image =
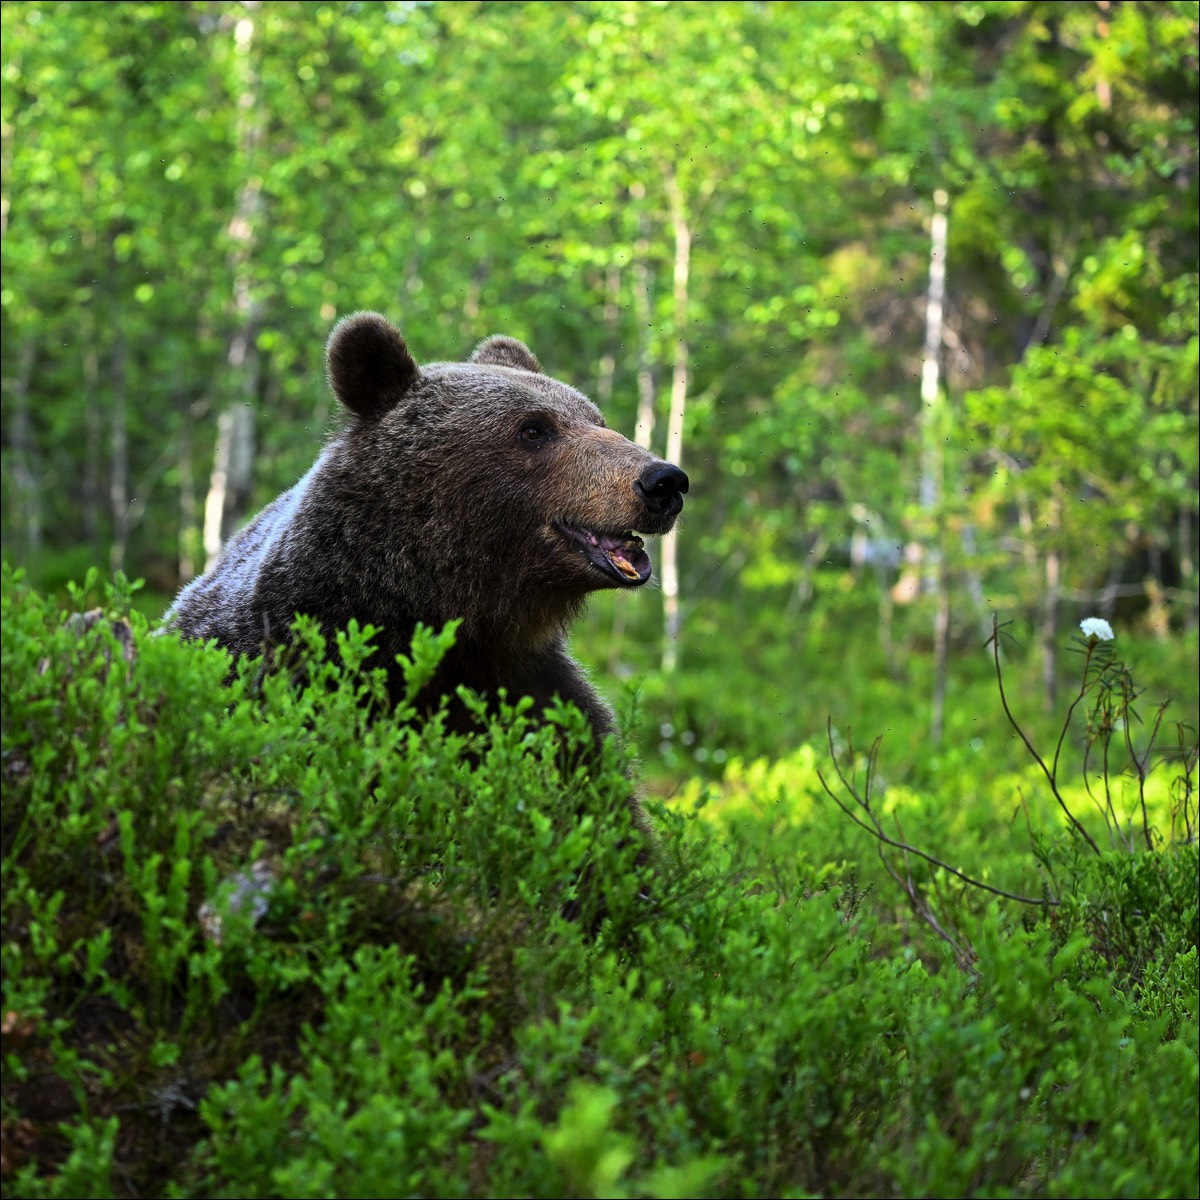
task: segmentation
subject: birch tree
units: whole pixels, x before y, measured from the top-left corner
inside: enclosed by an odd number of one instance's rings
[[[689,291],[692,233],[683,195],[673,166],[668,164],[663,167],[665,189],[669,202],[674,251],[673,256],[672,324],[673,346],[670,403],[668,418],[665,458],[682,468],[684,451],[683,431],[688,389],[689,339]],[[662,579],[664,620],[662,666],[665,672],[673,672],[678,665],[681,621],[679,606],[679,582],[677,560],[678,530],[676,525],[663,539],[662,560]]]
[[[930,235],[929,279],[926,306],[926,326],[921,375],[921,467],[919,489],[920,505],[933,536],[926,548],[927,581],[936,598],[934,629],[935,680],[931,717],[931,739],[936,746],[941,741],[944,722],[950,618],[949,572],[945,547],[945,526],[942,514],[944,483],[943,436],[946,418],[940,380],[940,371],[945,293],[949,194],[941,188],[934,191]]]
[[[237,92],[237,157],[242,176],[234,209],[226,231],[229,247],[227,260],[232,282],[231,311],[233,326],[226,355],[227,381],[230,399],[218,416],[212,467],[204,510],[203,543],[206,571],[216,563],[226,535],[249,491],[254,461],[254,407],[258,386],[258,354],[255,342],[257,310],[253,294],[252,257],[262,202],[262,178],[258,161],[267,118],[262,108],[253,51],[260,0],[242,0],[241,10],[232,24],[233,61]]]

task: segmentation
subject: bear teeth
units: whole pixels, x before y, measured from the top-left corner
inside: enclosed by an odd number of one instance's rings
[[[617,543],[631,544],[640,548],[645,544],[640,537],[631,531],[625,531],[618,534],[607,534],[601,535],[589,530],[585,531],[589,545],[599,547],[604,543],[610,544]]]
[[[601,532],[561,522],[559,526],[560,531],[584,550],[586,556],[593,565],[621,583],[635,586],[646,582],[650,576],[650,562],[644,551],[644,543],[641,537],[629,529],[619,532]]]

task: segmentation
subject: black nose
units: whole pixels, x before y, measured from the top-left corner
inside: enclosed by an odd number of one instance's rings
[[[672,463],[656,462],[645,470],[635,485],[649,509],[657,515],[672,516],[678,513],[683,507],[682,495],[688,491],[689,483],[687,474]]]

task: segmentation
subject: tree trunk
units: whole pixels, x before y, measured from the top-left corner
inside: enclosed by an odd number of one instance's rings
[[[112,523],[112,536],[110,546],[110,568],[113,573],[124,570],[130,527],[129,473],[129,445],[127,421],[127,355],[122,323],[118,314],[113,323],[115,335],[109,374],[111,379],[109,500]]]
[[[80,323],[82,358],[81,362],[85,400],[85,449],[82,488],[82,512],[85,537],[98,558],[101,542],[101,526],[100,517],[103,510],[103,451],[105,406],[100,396],[101,384],[100,358],[96,325],[92,308],[86,305],[81,308]]]
[[[607,267],[605,275],[605,296],[602,317],[602,322],[605,333],[605,350],[600,359],[597,379],[596,402],[603,412],[611,402],[614,392],[617,361],[616,348],[618,337],[619,306],[621,271],[619,266],[614,263]]]
[[[638,355],[636,376],[638,401],[634,440],[642,449],[650,450],[655,426],[654,348],[651,321],[652,305],[648,261],[650,250],[648,223],[644,208],[638,207],[638,235],[634,250],[631,287],[634,313],[638,331]],[[629,597],[621,592],[615,599],[609,661],[610,670],[615,674],[621,673],[621,656],[627,621]],[[645,187],[636,181],[630,188],[631,195],[638,200],[644,199]]]
[[[253,419],[250,404],[244,403],[227,407],[219,416],[212,471],[206,500],[203,533],[206,572],[215,565],[230,527],[237,519],[249,491],[253,465]]]
[[[930,265],[921,385],[922,418],[921,469],[918,500],[926,519],[932,543],[928,546],[925,588],[936,593],[934,640],[936,668],[931,720],[931,738],[935,747],[941,740],[944,716],[950,620],[949,575],[944,544],[945,526],[943,510],[944,462],[942,443],[945,419],[941,398],[940,379],[940,357],[942,345],[948,223],[947,213],[948,195],[943,189],[934,192],[934,212],[931,223]]]
[[[949,195],[939,188],[934,194],[935,211],[931,223],[930,269],[926,313],[926,325],[921,384],[922,417],[921,470],[919,489],[920,508],[931,516],[940,504],[942,492],[943,461],[939,436],[941,432],[941,409],[939,384],[944,302],[948,221],[946,211]]]
[[[178,460],[180,519],[178,543],[178,572],[180,583],[185,584],[191,581],[196,573],[197,520],[198,512],[193,461],[191,428],[185,425],[180,435]]]
[[[600,361],[597,380],[596,401],[602,411],[606,411],[614,395],[619,335],[621,269],[618,264],[609,263],[605,277],[605,297],[602,315],[606,347]],[[614,605],[609,653],[609,668],[612,673],[620,673],[627,611],[624,596],[618,593],[614,598]]]
[[[931,720],[931,741],[934,747],[940,746],[943,737],[948,674],[949,638],[951,619],[951,603],[947,561],[943,554],[939,564],[939,578],[935,616],[934,640],[935,650],[935,678]]]
[[[1045,591],[1041,635],[1043,658],[1043,695],[1044,709],[1048,712],[1053,711],[1057,703],[1057,634],[1059,617],[1061,577],[1061,562],[1059,552],[1054,546],[1059,531],[1061,512],[1060,502],[1052,502],[1049,522],[1052,542],[1045,559]]]
[[[879,614],[879,640],[889,678],[896,680],[900,677],[897,666],[894,632],[894,615],[895,603],[891,590],[881,578],[880,585]]]
[[[1060,594],[1059,590],[1061,567],[1058,551],[1052,550],[1046,555],[1045,568],[1046,592],[1044,602],[1042,627],[1044,710],[1050,712],[1057,706],[1057,645],[1056,640]]]
[[[260,0],[242,0],[243,13],[234,24],[234,55],[239,88],[238,107],[238,147],[244,178],[227,231],[230,246],[228,262],[233,282],[233,330],[226,358],[229,402],[218,418],[212,468],[206,501],[203,534],[206,571],[215,564],[226,536],[249,495],[254,463],[253,405],[258,389],[259,358],[256,343],[257,307],[252,294],[250,265],[262,199],[262,180],[255,168],[265,129],[265,119],[260,109],[257,76],[251,52]]]
[[[691,237],[683,196],[673,169],[664,170],[674,236],[673,317],[674,346],[671,395],[667,429],[666,460],[682,467],[683,453],[683,427],[687,395],[689,356],[688,329],[688,307]],[[677,668],[681,625],[677,560],[677,531],[674,527],[664,538],[662,579],[664,616],[664,636],[662,669],[669,674]]]
[[[1200,616],[1200,591],[1197,587],[1197,566],[1198,558],[1197,531],[1192,512],[1184,503],[1179,510],[1177,526],[1178,557],[1181,588],[1181,602],[1184,612],[1183,628],[1189,634],[1195,627]]]
[[[13,483],[16,512],[12,525],[23,541],[22,558],[36,571],[40,557],[44,524],[43,519],[41,474],[31,415],[30,399],[37,349],[36,337],[27,333],[21,341],[17,359],[17,374],[7,383],[11,401],[11,475]]]
[[[639,235],[635,248],[632,269],[633,282],[632,293],[634,312],[639,332],[637,378],[638,406],[634,440],[642,448],[650,450],[655,424],[655,392],[653,366],[654,350],[652,334],[652,306],[648,260],[650,249],[648,222],[644,209],[639,209],[638,219]],[[644,188],[638,183],[631,187],[631,194],[638,198],[644,197]]]

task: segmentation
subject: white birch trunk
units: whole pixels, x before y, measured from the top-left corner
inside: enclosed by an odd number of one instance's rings
[[[1062,562],[1056,544],[1060,533],[1062,508],[1061,501],[1056,498],[1050,505],[1048,522],[1051,541],[1051,547],[1045,556],[1045,593],[1042,616],[1041,640],[1042,644],[1043,702],[1046,713],[1054,711],[1057,701],[1057,634],[1061,593]]]
[[[689,374],[688,309],[691,235],[681,190],[673,170],[668,168],[665,174],[674,236],[673,311],[674,348],[671,392],[665,456],[667,461],[682,467],[683,453],[683,431]],[[669,674],[677,668],[681,625],[677,560],[677,530],[673,528],[664,538],[662,575],[664,622],[662,669]]]
[[[944,548],[940,545],[943,522],[940,514],[944,479],[944,466],[941,440],[944,422],[940,384],[940,359],[942,346],[948,224],[947,212],[948,194],[939,188],[934,193],[934,212],[931,223],[930,266],[926,313],[926,326],[921,383],[922,442],[919,505],[937,532],[928,548],[925,587],[936,592],[934,639],[936,668],[931,720],[931,740],[935,746],[940,743],[944,725],[949,633],[950,627],[949,576],[944,559]]]
[[[651,322],[652,304],[648,261],[650,250],[648,222],[644,209],[639,207],[638,216],[639,235],[634,247],[631,290],[634,314],[638,332],[638,353],[636,377],[638,400],[634,436],[635,443],[645,450],[650,451],[656,422],[655,388],[653,364],[654,349]],[[608,666],[613,674],[622,674],[621,654],[627,622],[629,595],[619,592],[614,601],[613,627]],[[645,199],[645,187],[636,181],[629,190],[635,201]]]
[[[655,426],[655,391],[653,365],[654,352],[651,321],[652,307],[648,261],[650,245],[645,212],[639,211],[639,238],[635,245],[632,273],[632,293],[634,312],[639,332],[637,376],[638,404],[634,440],[642,449],[650,450]],[[636,196],[644,196],[644,189],[639,186],[630,190]]]
[[[931,224],[930,269],[926,311],[926,327],[920,392],[922,405],[922,458],[919,491],[920,506],[926,513],[934,513],[941,500],[943,462],[938,438],[940,410],[940,357],[942,338],[948,223],[946,211],[949,196],[939,188],[934,194],[935,209]]]
[[[257,389],[256,307],[252,294],[249,268],[262,197],[262,180],[255,170],[257,154],[264,136],[265,121],[259,105],[258,80],[251,53],[260,0],[242,0],[242,15],[235,21],[233,33],[239,92],[238,148],[245,176],[227,231],[230,243],[229,264],[233,280],[234,331],[226,358],[231,400],[218,418],[212,468],[204,510],[203,543],[206,571],[215,565],[238,504],[248,495],[254,460],[252,403]]]

